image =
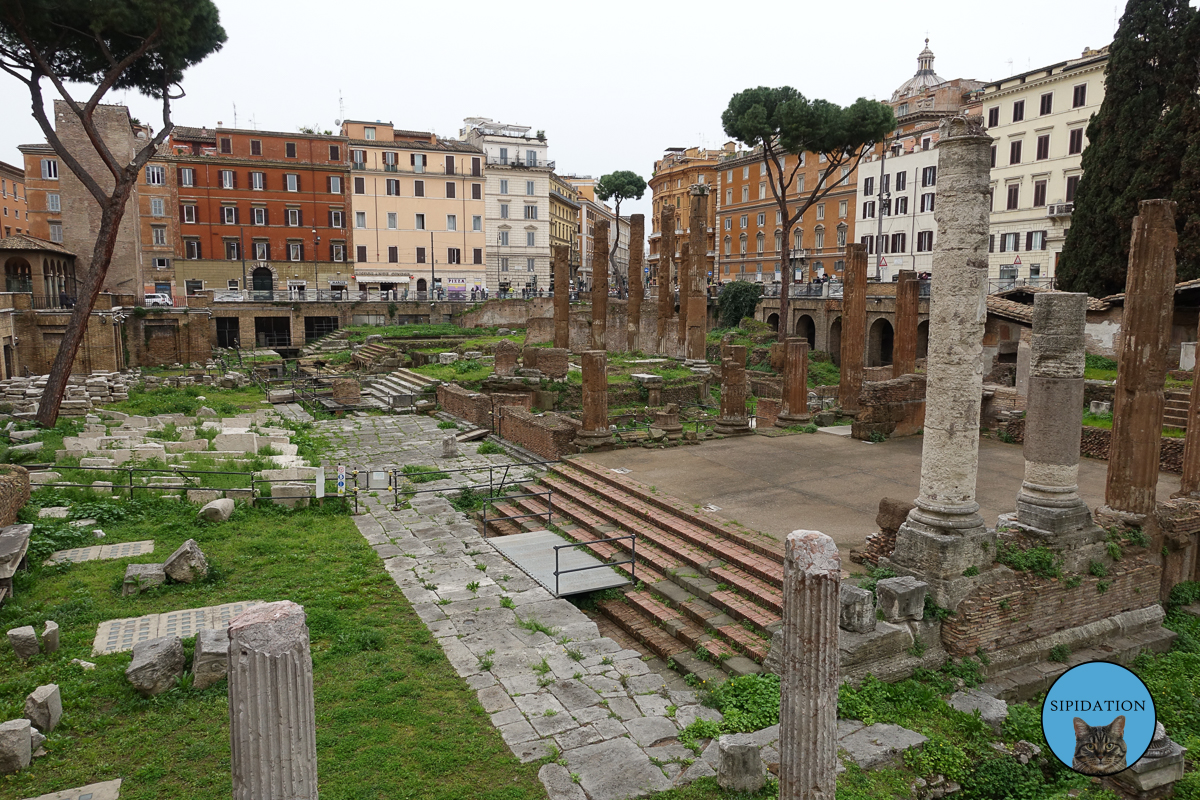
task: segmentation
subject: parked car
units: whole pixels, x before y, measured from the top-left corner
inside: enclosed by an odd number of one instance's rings
[[[173,307],[172,295],[163,293],[156,293],[154,294],[146,294],[144,298],[144,303],[145,307]]]

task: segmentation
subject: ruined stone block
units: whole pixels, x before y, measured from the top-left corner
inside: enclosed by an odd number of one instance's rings
[[[874,630],[877,621],[871,592],[848,583],[843,583],[840,588],[840,604],[839,625],[842,629],[858,633],[866,633]]]
[[[928,588],[927,584],[910,576],[882,579],[876,585],[877,608],[884,613],[885,620],[892,622],[908,620],[919,620],[923,617],[925,596]]]

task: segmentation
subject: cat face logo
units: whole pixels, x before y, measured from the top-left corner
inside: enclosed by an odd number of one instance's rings
[[[1092,726],[1078,716],[1072,719],[1077,743],[1071,768],[1083,774],[1098,776],[1109,775],[1126,769],[1128,765],[1126,761],[1127,746],[1124,740],[1126,717],[1120,714],[1108,725]]]

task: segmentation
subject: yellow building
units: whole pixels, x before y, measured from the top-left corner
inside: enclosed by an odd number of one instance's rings
[[[657,286],[661,237],[662,233],[659,229],[661,209],[668,204],[676,206],[676,248],[675,259],[679,258],[680,246],[690,233],[689,223],[691,198],[690,187],[696,184],[716,185],[720,159],[731,156],[735,146],[731,143],[722,150],[710,150],[698,148],[669,148],[662,159],[655,162],[654,173],[648,182],[652,195],[652,216],[650,228],[648,262],[650,281]],[[710,192],[707,209],[707,254],[708,258],[707,277],[716,280],[716,250],[713,234],[717,203],[717,197]]]
[[[398,298],[439,290],[445,298],[468,299],[485,287],[484,154],[480,149],[459,140],[440,138],[429,132],[396,130],[391,123],[346,120],[341,133],[349,139],[352,254],[355,280],[359,289],[395,290]]]
[[[567,246],[570,252],[570,273],[573,287],[580,264],[579,234],[580,204],[578,191],[569,183],[555,173],[550,174],[550,242],[552,255],[556,246]]]

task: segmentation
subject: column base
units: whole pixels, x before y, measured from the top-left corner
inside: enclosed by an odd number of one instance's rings
[[[1015,521],[1024,528],[1040,531],[1052,537],[1058,537],[1096,528],[1090,510],[1081,499],[1069,505],[1057,506],[1048,506],[1033,502],[1018,494],[1016,505],[1017,513]]]
[[[744,418],[722,418],[714,423],[714,432],[721,435],[726,436],[746,435],[752,433],[748,419]]]
[[[581,430],[577,433],[573,443],[581,452],[585,452],[589,450],[594,450],[611,444],[612,440],[612,434],[607,431],[599,431],[589,432]]]
[[[809,425],[812,421],[812,414],[780,414],[776,419],[774,426],[781,428],[785,428],[798,425]]]
[[[994,559],[996,532],[985,527],[978,515],[967,515],[979,519],[979,524],[968,527],[932,526],[914,518],[915,514],[911,512],[909,518],[898,530],[895,548],[891,556],[880,559],[879,565],[891,567],[897,574],[915,577],[929,584],[930,597],[940,606],[952,610],[981,583],[988,579],[982,574],[989,569]],[[972,576],[963,575],[973,567],[977,572]]]

